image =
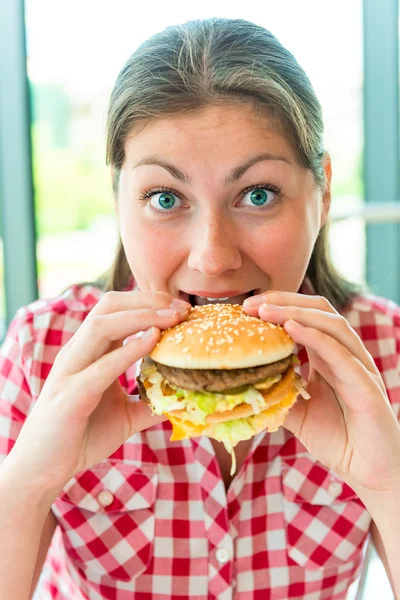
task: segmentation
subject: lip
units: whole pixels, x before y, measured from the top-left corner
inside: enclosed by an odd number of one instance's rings
[[[200,290],[194,290],[196,291],[183,292],[189,295],[195,296],[199,296],[205,298],[221,298],[237,296],[248,293],[253,290],[242,291],[238,290],[229,290],[220,292],[216,292]]]
[[[253,292],[252,295],[257,295],[259,292],[259,288],[255,288],[248,290],[244,291],[238,290],[226,290],[218,292],[214,291],[204,290],[182,291],[179,292],[179,298],[191,304],[191,297],[195,296],[199,296],[203,298],[215,298],[217,299],[230,297],[239,296]]]

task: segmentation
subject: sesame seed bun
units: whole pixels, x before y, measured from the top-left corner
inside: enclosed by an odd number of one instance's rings
[[[282,360],[293,353],[295,346],[294,342],[281,326],[267,323],[258,318],[247,315],[240,305],[220,304],[210,304],[192,308],[187,320],[170,329],[164,331],[158,343],[149,356],[153,360],[166,366],[184,369],[244,369],[272,363]]]

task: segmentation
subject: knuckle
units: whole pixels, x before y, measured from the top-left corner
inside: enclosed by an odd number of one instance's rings
[[[345,317],[339,314],[335,314],[334,317],[337,321],[339,326],[340,326],[347,330],[348,331],[354,331]]]
[[[355,333],[354,329],[353,328],[350,324],[345,317],[342,317],[342,320],[347,330],[353,333]]]
[[[170,295],[166,292],[160,291],[156,291],[154,294],[155,296],[160,298],[164,298],[166,299],[170,297]]]
[[[300,308],[296,306],[293,306],[289,308],[290,313],[290,317],[295,320],[299,318],[301,316],[301,312],[302,312]]]
[[[108,370],[106,362],[103,357],[91,365],[91,370],[92,380],[95,382],[101,380],[103,377],[107,377],[107,374]]]
[[[60,348],[53,362],[53,364],[58,366],[59,365],[60,361],[62,361],[66,355],[68,351],[68,349],[65,344],[64,346]]]
[[[374,369],[371,373],[372,377],[378,385],[379,385],[383,384],[383,380],[379,372],[376,372]]]
[[[154,295],[154,299],[157,306],[160,302],[162,306],[168,305],[171,301],[173,297],[169,294],[165,292],[155,292]]]
[[[59,351],[58,351],[54,361],[54,364],[59,363],[64,359],[71,349],[75,341],[76,337],[76,332],[69,340],[60,347]]]
[[[336,311],[330,302],[326,297],[319,295],[316,298],[319,307],[326,312],[336,313]]]
[[[62,350],[63,354],[66,354],[71,348],[74,343],[76,336],[76,334],[74,334],[67,342],[66,341],[62,347],[61,346],[60,353]]]
[[[95,315],[88,321],[87,326],[88,328],[91,336],[98,337],[100,337],[101,334],[104,330],[105,321],[103,316],[101,315]]]
[[[336,330],[341,331],[340,330],[344,331],[347,336],[347,333],[353,331],[346,318],[338,313],[336,311],[335,313],[331,315],[331,317],[333,321],[333,326],[334,326]]]
[[[315,338],[316,338],[317,343],[323,343],[324,340],[326,340],[326,334],[319,330],[320,329],[312,328],[313,333]]]
[[[345,320],[343,316],[337,313],[330,315],[330,318],[338,324],[340,324]]]
[[[111,309],[115,307],[117,303],[117,299],[119,296],[119,292],[111,291],[107,291],[101,299],[99,303],[104,309]]]
[[[278,299],[278,293],[274,291],[268,291],[261,294],[260,293],[259,297],[264,299],[267,303],[274,304]]]

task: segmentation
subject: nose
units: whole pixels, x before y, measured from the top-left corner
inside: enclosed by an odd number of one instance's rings
[[[233,224],[217,216],[213,216],[196,227],[195,231],[190,232],[190,250],[188,260],[188,267],[210,277],[217,277],[229,270],[234,270],[240,268],[242,261],[239,245],[240,240],[234,229]]]

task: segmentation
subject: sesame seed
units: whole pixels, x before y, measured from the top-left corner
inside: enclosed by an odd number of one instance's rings
[[[227,305],[218,303],[203,306],[193,307],[190,312],[188,319],[172,329],[171,333],[168,337],[168,342],[178,346],[189,339],[184,336],[196,336],[196,341],[202,345],[202,351],[214,354],[220,353],[222,348],[225,352],[235,352],[234,343],[242,336],[255,337],[261,343],[266,342],[268,330],[279,328],[284,332],[283,327],[263,321],[256,317],[251,317],[245,313],[241,305]],[[196,353],[188,346],[181,350],[185,353]],[[287,338],[291,337],[285,332]],[[167,329],[162,335],[168,331]]]

